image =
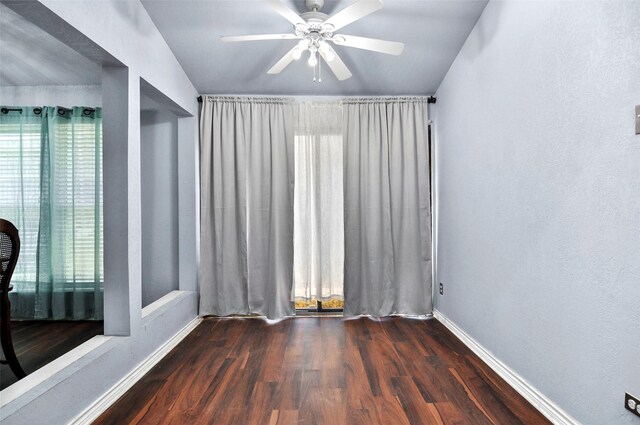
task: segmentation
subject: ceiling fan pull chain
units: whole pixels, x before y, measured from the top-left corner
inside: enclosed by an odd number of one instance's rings
[[[322,81],[322,60],[319,60],[318,63],[318,72],[319,76],[318,81],[320,84]]]

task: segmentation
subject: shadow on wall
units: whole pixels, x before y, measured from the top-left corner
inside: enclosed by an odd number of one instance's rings
[[[460,51],[460,57],[466,60],[471,61],[482,53],[485,48],[490,45],[497,31],[500,24],[500,17],[502,13],[502,9],[509,6],[508,2],[498,2],[500,7],[494,7],[495,11],[489,15],[482,13],[476,25],[472,31],[476,31],[479,36],[467,38],[466,42],[469,47]]]
[[[178,237],[178,140],[177,117],[163,106],[153,106],[150,101],[143,97],[143,108],[141,112],[141,174],[142,196],[142,307],[146,306],[172,291],[179,289]],[[153,109],[144,108],[146,102]]]
[[[130,22],[134,28],[138,29],[142,35],[154,33],[155,27],[150,19],[144,19],[145,16],[148,16],[145,9],[139,2],[125,1],[116,1],[111,3],[117,13],[123,17],[123,20]]]

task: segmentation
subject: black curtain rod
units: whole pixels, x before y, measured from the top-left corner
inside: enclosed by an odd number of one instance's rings
[[[437,98],[433,96],[429,96],[427,99],[427,103],[432,104],[436,104]],[[202,96],[198,96],[197,99],[198,102],[201,103],[202,103],[203,99]]]

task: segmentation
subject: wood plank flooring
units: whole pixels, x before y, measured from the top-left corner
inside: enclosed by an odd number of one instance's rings
[[[207,318],[153,369],[94,423],[96,424],[187,424],[282,425],[286,424],[327,425],[458,424],[462,425],[549,424],[547,420],[491,370],[439,322],[394,318],[377,319],[305,318],[288,319],[271,326],[260,319],[225,319]]]
[[[24,371],[28,374],[33,372],[95,336],[103,334],[103,321],[12,321],[12,336],[14,348],[17,357]],[[0,390],[9,386],[18,380],[7,365],[0,364]]]

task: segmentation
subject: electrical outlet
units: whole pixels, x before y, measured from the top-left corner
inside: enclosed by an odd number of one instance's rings
[[[442,295],[444,294],[444,286],[442,282],[440,283],[439,284],[439,294]]]
[[[629,394],[630,393],[625,393],[625,408],[640,417],[640,399]]]

